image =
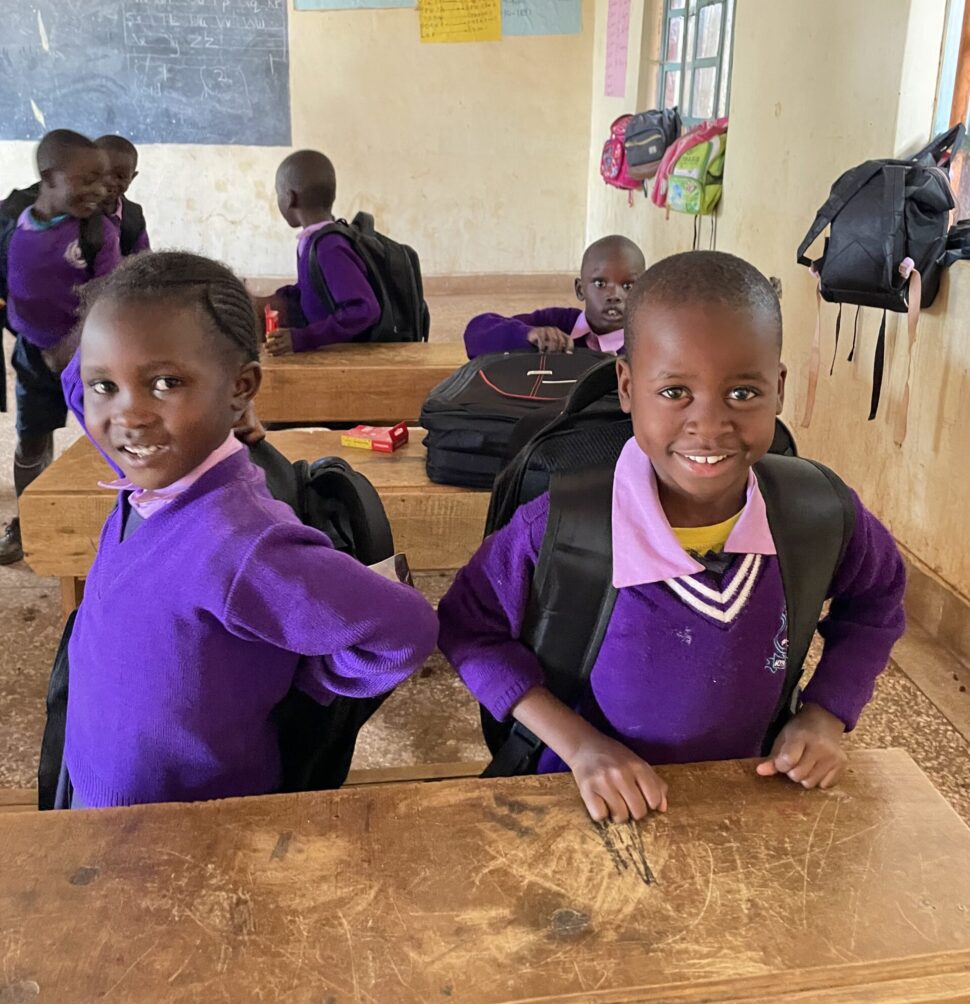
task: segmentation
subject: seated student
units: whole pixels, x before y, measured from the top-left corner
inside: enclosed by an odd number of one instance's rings
[[[486,353],[512,351],[533,348],[543,351],[572,351],[575,345],[605,352],[619,352],[624,344],[623,328],[627,295],[645,268],[644,255],[633,242],[618,234],[599,239],[584,251],[579,277],[575,279],[575,295],[584,306],[583,310],[573,307],[550,307],[510,317],[489,313],[476,316],[469,323],[463,336],[469,359]]]
[[[106,194],[101,206],[106,219],[119,228],[121,255],[126,256],[151,249],[143,211],[140,205],[127,198],[126,194],[137,173],[138,155],[135,147],[129,140],[117,135],[106,135],[98,138],[95,143],[109,158],[109,169],[105,176]]]
[[[70,334],[77,323],[80,287],[91,278],[108,274],[120,260],[118,233],[97,216],[104,193],[103,176],[107,168],[107,156],[88,139],[70,130],[54,130],[41,139],[37,152],[37,164],[41,179],[36,202],[23,211],[10,238],[7,255],[8,295],[8,324],[17,337],[12,359],[17,378],[16,388],[18,440],[14,460],[14,486],[18,497],[52,460],[54,430],[65,426],[67,410],[58,375],[72,354]],[[0,537],[0,565],[23,558],[19,521],[16,517]],[[85,221],[90,218],[97,226],[91,229]]]
[[[368,331],[380,318],[380,306],[371,286],[364,263],[345,237],[337,233],[326,234],[327,225],[332,222],[336,183],[334,165],[323,153],[303,149],[285,158],[277,170],[275,185],[280,213],[292,228],[301,228],[297,256],[297,284],[282,287],[269,297],[254,298],[260,315],[266,304],[280,312],[280,329],[266,336],[267,349],[272,356],[312,350],[332,344],[351,341]]]
[[[230,431],[260,386],[256,319],[245,287],[227,268],[186,252],[135,255],[88,295],[79,351],[88,431],[124,472],[117,504],[105,525],[70,640],[70,698],[64,757],[73,792],[72,807],[97,807],[261,794],[277,790],[281,781],[281,762],[273,710],[293,685],[325,704],[333,694],[361,697],[386,693],[415,670],[435,646],[437,627],[433,610],[414,588],[384,578],[334,549],[325,535],[300,523],[288,505],[271,499],[264,479]]]
[[[616,602],[583,699],[575,710],[560,702],[543,686],[544,674],[534,654],[519,639],[549,509],[548,493],[521,507],[509,524],[486,540],[440,603],[441,647],[477,699],[498,719],[517,719],[546,744],[537,771],[571,770],[591,817],[621,821],[667,807],[667,787],[650,765],[757,756],[780,699],[784,673],[777,672],[776,645],[787,648],[785,596],[763,498],[751,468],[768,450],[783,397],[786,369],[780,360],[782,325],[779,302],[768,281],[749,263],[720,252],[689,252],[657,262],[636,284],[627,304],[625,357],[617,360],[621,406],[632,415],[634,434],[619,456],[614,475],[612,526]],[[784,727],[758,774],[782,773],[808,788],[835,784],[846,763],[840,737],[854,726],[903,628],[904,568],[889,531],[854,496],[855,526],[831,587],[831,608],[818,628],[826,644],[816,673],[803,692],[801,708]]]

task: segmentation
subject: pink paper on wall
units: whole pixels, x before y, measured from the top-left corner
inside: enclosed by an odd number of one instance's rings
[[[629,5],[631,0],[608,0],[606,55],[605,82],[605,96],[610,97],[625,97],[625,90],[628,52],[629,20],[630,14]]]

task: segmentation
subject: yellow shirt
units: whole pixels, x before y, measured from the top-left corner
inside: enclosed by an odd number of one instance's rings
[[[702,556],[710,552],[719,553],[723,548],[727,540],[744,510],[742,510],[724,522],[711,526],[680,528],[672,528],[673,532],[681,546],[685,550]]]

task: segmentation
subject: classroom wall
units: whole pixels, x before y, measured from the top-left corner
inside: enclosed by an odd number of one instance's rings
[[[925,142],[930,130],[946,0],[737,0],[725,192],[718,220],[718,248],[741,255],[782,280],[787,363],[790,369],[785,417],[794,423],[801,417],[806,391],[807,365],[816,319],[815,285],[807,270],[795,264],[795,251],[838,174],[867,158],[908,154]],[[872,360],[880,313],[862,310],[859,351],[853,364],[846,361],[855,309],[845,308],[836,374],[830,378],[836,307],[822,304],[822,372],[812,426],[795,430],[804,452],[834,466],[889,525],[902,545],[964,598],[970,598],[970,550],[965,546],[970,478],[966,449],[970,394],[970,264],[957,264],[951,271],[934,306],[922,316],[914,361],[908,435],[902,448],[893,443],[893,427],[903,380],[905,319],[890,314],[889,343],[894,348],[878,420],[867,423]],[[598,149],[612,119],[635,102],[602,98],[606,16],[596,20],[587,237],[618,230],[641,242],[649,260],[691,247],[692,221],[672,215],[671,219],[640,197],[630,211],[625,194],[606,189],[598,177]],[[649,92],[656,79],[655,43],[640,25],[638,37],[631,25],[631,62],[627,95]],[[633,0],[648,21],[658,17],[659,1]]]
[[[509,38],[497,43],[422,45],[418,40],[418,22],[415,10],[290,12],[291,98],[294,147],[318,147],[332,156],[338,172],[338,213],[349,216],[362,207],[374,212],[380,228],[418,248],[426,274],[446,274],[572,271],[583,248],[594,0],[585,0],[582,35]],[[273,179],[276,166],[288,150],[276,148],[165,145],[142,148],[142,173],[132,188],[132,197],[144,204],[156,246],[183,246],[219,257],[247,275],[284,275],[294,269],[295,239],[275,210]],[[0,143],[0,185],[20,186],[34,177],[32,143]],[[71,123],[50,121],[51,128]]]

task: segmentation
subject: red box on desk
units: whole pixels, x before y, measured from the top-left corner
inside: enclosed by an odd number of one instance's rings
[[[405,421],[391,427],[377,427],[366,425],[360,425],[346,432],[341,434],[340,441],[342,445],[352,447],[372,450],[378,452],[390,453],[408,443],[409,438],[408,428]]]

